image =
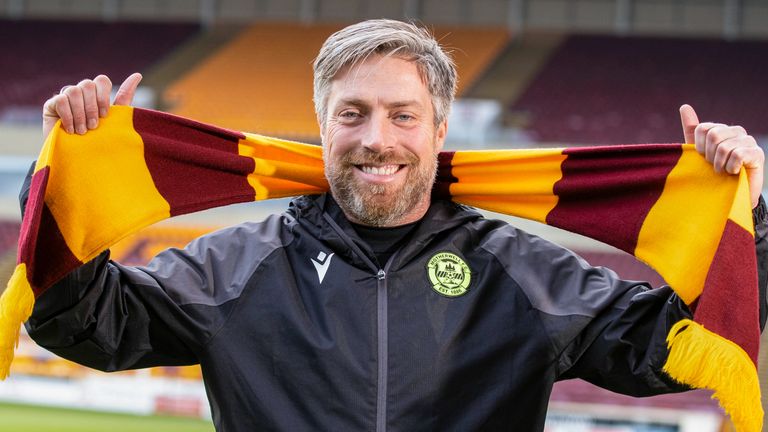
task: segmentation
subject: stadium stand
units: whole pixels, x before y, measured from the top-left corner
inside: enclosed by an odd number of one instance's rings
[[[312,78],[311,63],[324,39],[341,26],[326,24],[311,25],[279,23],[264,23],[253,25],[169,86],[163,97],[172,113],[233,129],[309,141],[317,142],[319,133],[312,103]],[[454,28],[447,27],[434,29],[442,43],[453,50],[460,73],[460,90],[470,87],[506,44],[509,37],[506,29]]]
[[[0,79],[4,84],[0,89],[0,120],[22,120],[29,118],[39,122],[40,107],[52,92],[66,84],[75,83],[98,72],[106,74],[116,80],[121,80],[132,72],[146,70],[176,48],[199,30],[199,25],[187,23],[116,22],[110,23],[83,21],[76,22],[33,20],[0,20],[0,48],[4,54],[0,58]]]
[[[703,121],[714,119],[724,122],[741,124],[753,134],[768,135],[768,125],[764,120],[764,113],[768,111],[768,45],[765,41],[663,38],[659,37],[625,37],[594,35],[571,35],[558,47],[522,94],[511,106],[511,111],[529,120],[526,127],[537,142],[572,144],[608,144],[662,142],[678,142],[681,138],[680,126],[677,120],[677,109],[683,103],[689,103],[696,108]]]
[[[163,250],[169,248],[182,248],[192,239],[213,230],[209,227],[153,226],[144,229],[124,239],[119,243],[111,248],[111,257],[124,265],[145,265],[150,259]]]
[[[15,251],[19,233],[20,223],[16,221],[6,221],[0,220],[0,256],[10,250]]]
[[[711,391],[697,390],[685,393],[659,395],[649,398],[635,398],[630,396],[622,395],[603,389],[581,380],[567,380],[556,383],[553,390],[551,401],[558,402],[571,401],[581,403],[605,403],[611,405],[640,406],[649,406],[680,409],[684,408],[695,409],[703,411],[713,411],[720,412],[719,407],[711,400]]]

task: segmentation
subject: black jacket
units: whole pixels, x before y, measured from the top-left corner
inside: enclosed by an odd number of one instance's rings
[[[637,396],[684,390],[659,370],[666,358],[665,338],[672,323],[690,313],[668,286],[652,290],[643,283],[620,280],[611,270],[592,267],[569,251],[499,221],[485,219],[472,209],[449,202],[435,201],[403,247],[381,266],[369,248],[359,239],[334,201],[325,196],[297,198],[285,214],[271,216],[262,222],[242,224],[201,237],[182,250],[172,249],[159,254],[147,267],[129,268],[109,261],[106,253],[69,275],[39,298],[27,327],[31,336],[41,345],[66,358],[107,371],[162,365],[201,364],[217,431],[415,431],[542,430],[552,384],[558,380],[579,377],[614,391]],[[762,203],[758,236],[761,287],[765,287],[765,209]]]

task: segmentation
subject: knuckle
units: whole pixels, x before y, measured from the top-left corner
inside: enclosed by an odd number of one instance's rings
[[[723,132],[723,128],[718,126],[716,126],[709,130],[707,134],[707,141],[713,143],[719,143],[723,141],[724,137]]]
[[[59,114],[66,109],[68,105],[68,101],[67,97],[63,95],[60,95],[53,98],[53,104],[58,112],[59,112]]]
[[[724,144],[720,144],[722,145],[718,145],[715,151],[717,156],[722,158],[726,157],[729,153],[732,153],[738,151],[738,147],[734,148],[733,146]]]
[[[83,80],[78,84],[78,88],[79,87],[85,91],[91,92],[95,91],[96,87],[96,83],[94,81],[90,80]]]
[[[71,86],[66,88],[63,92],[63,94],[70,98],[81,97],[82,97],[82,91],[80,87],[76,86]]]
[[[111,86],[111,81],[108,76],[107,76],[103,74],[100,74],[94,78],[94,81],[97,82],[101,83],[110,84]]]
[[[733,160],[740,160],[744,158],[744,155],[748,153],[748,152],[747,148],[743,147],[734,147],[730,152],[730,159]]]
[[[56,107],[59,102],[60,99],[62,99],[62,96],[58,95],[54,95],[45,101],[43,105],[44,109],[51,109],[55,107]]]

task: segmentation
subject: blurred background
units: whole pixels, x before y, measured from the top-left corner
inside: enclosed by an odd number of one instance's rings
[[[140,106],[162,110],[229,128],[315,143],[320,141],[313,111],[311,63],[325,37],[347,24],[369,18],[414,19],[426,24],[454,55],[460,74],[460,91],[449,122],[448,148],[468,149],[681,142],[683,138],[677,108],[685,102],[694,106],[701,120],[741,124],[765,147],[768,139],[768,6],[766,0],[89,0],[0,0],[0,279],[7,280],[13,271],[20,220],[17,199],[20,184],[41,146],[41,106],[63,86],[105,73],[117,84],[135,70],[145,75],[135,101]],[[47,353],[22,334],[11,378],[0,384],[0,431],[213,431],[198,367],[155,369],[106,374],[83,368]],[[677,431],[698,432],[730,430],[729,423],[706,391],[639,399],[620,396],[576,380],[555,385],[546,431]],[[176,218],[140,232],[113,248],[113,258],[128,264],[142,264],[164,247],[181,246],[203,232],[244,220],[256,220],[285,208],[286,200],[245,204]],[[573,248],[595,265],[609,266],[625,277],[663,283],[660,277],[628,255],[594,242],[519,219],[511,222]],[[765,355],[761,353],[761,381],[765,384]]]

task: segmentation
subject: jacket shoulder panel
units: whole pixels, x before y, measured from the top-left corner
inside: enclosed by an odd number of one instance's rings
[[[571,251],[534,235],[527,233],[508,224],[503,224],[487,234],[481,244],[482,248],[496,257],[506,272],[519,286],[535,309],[553,316],[574,316],[594,317],[621,296],[624,290],[617,289],[618,276],[611,270],[600,267],[592,267],[583,259]]]
[[[284,215],[272,215],[260,223],[247,222],[210,233],[194,240],[183,249],[172,248],[158,254],[146,267],[133,269],[126,268],[130,278],[135,278],[134,282],[141,284],[143,279],[150,278],[155,281],[146,280],[146,284],[162,286],[175,303],[181,306],[194,304],[212,306],[217,306],[237,298],[241,295],[253,273],[270,254],[289,243],[292,237],[289,226],[293,219]]]

